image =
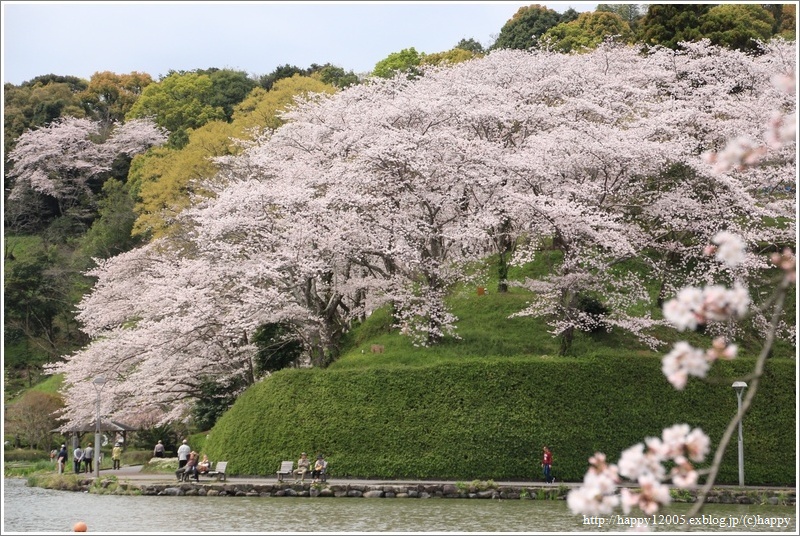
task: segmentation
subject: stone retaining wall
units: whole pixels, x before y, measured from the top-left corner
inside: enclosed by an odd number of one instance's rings
[[[137,485],[104,478],[100,485],[104,488],[115,485],[123,492],[139,492],[143,495],[156,496],[214,496],[307,497],[401,498],[444,498],[565,500],[570,488],[566,486],[545,485],[520,487],[510,486],[499,486],[489,489],[478,489],[472,485],[433,484],[370,485],[358,484],[302,484],[280,483],[251,484],[237,483],[189,483]],[[706,503],[747,504],[766,504],[795,506],[797,493],[793,491],[713,489],[706,499]],[[673,502],[695,502],[696,491],[680,490],[673,494]],[[82,491],[88,491],[94,480],[81,481]]]

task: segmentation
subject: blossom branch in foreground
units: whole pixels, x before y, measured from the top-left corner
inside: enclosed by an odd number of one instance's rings
[[[776,332],[788,287],[795,279],[794,256],[785,251],[781,257],[772,259],[783,269],[786,274],[777,289],[777,295],[773,311],[771,325],[764,344],[755,364],[750,385],[742,402],[741,409],[730,422],[725,430],[715,453],[706,481],[699,494],[697,499],[687,517],[692,517],[702,509],[709,491],[713,486],[720,467],[723,455],[737,426],[749,409],[758,389],[766,360],[774,343]]]
[[[698,481],[698,473],[691,462],[703,462],[709,451],[710,440],[698,427],[690,431],[687,423],[663,429],[662,439],[650,437],[623,452],[617,465],[606,465],[604,453],[597,453],[589,460],[591,465],[585,476],[583,485],[571,491],[567,498],[569,508],[576,514],[611,514],[617,505],[627,514],[636,506],[649,516],[670,503],[669,487],[662,483],[669,479],[678,488],[694,488]],[[692,517],[701,510],[718,474],[724,453],[737,426],[750,407],[757,392],[766,360],[774,343],[788,287],[795,281],[795,257],[789,249],[771,256],[772,262],[784,272],[776,291],[770,325],[766,339],[750,377],[751,384],[741,408],[727,426],[716,450],[704,484],[688,516]],[[665,315],[680,329],[703,323],[708,319],[723,320],[744,314],[749,304],[746,290],[710,287],[703,291],[696,289],[683,289],[678,299],[664,305]],[[716,338],[710,349],[704,352],[684,342],[676,343],[674,350],[664,357],[662,368],[665,375],[676,389],[683,389],[689,375],[704,377],[715,359],[732,359],[736,354],[736,345],[728,345],[723,338]],[[744,241],[734,235],[720,233],[712,240],[718,247],[707,248],[707,253],[717,253],[718,259],[732,267],[744,258]],[[616,495],[621,476],[639,484],[638,492],[624,488]],[[672,461],[673,466],[668,476],[662,463]]]

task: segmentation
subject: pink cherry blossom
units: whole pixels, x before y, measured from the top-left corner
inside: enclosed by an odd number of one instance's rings
[[[712,242],[718,246],[716,249],[716,258],[731,267],[737,266],[744,260],[745,252],[745,244],[739,235],[726,231],[720,231],[712,238]]]
[[[795,205],[784,189],[797,161],[791,144],[769,152],[772,166],[714,175],[699,157],[703,148],[720,149],[735,136],[758,139],[775,105],[792,112],[794,101],[770,83],[771,76],[791,71],[796,53],[792,44],[776,44],[757,57],[699,42],[681,51],[657,49],[643,56],[639,49],[606,43],[591,53],[576,55],[505,50],[450,67],[430,69],[422,77],[374,80],[337,93],[299,99],[283,114],[284,126],[240,140],[241,154],[217,159],[219,175],[191,186],[212,193],[175,216],[175,235],[101,263],[90,275],[98,281],[79,306],[79,319],[92,342],[53,368],[67,374],[67,415],[76,419],[92,410],[92,390],[84,381],[100,371],[114,378],[106,410],[119,417],[137,407],[158,404],[145,418],[164,421],[185,419],[200,390],[192,370],[209,368],[224,385],[255,383],[253,334],[263,323],[281,323],[304,348],[301,366],[325,366],[338,355],[344,334],[378,308],[391,305],[393,325],[418,346],[458,336],[458,321],[446,298],[456,288],[472,288],[488,276],[480,267],[488,257],[504,258],[513,268],[541,255],[551,260],[548,274],[534,280],[504,281],[531,289],[531,301],[516,314],[542,317],[552,335],[565,336],[575,331],[626,330],[654,350],[663,346],[652,329],[672,322],[686,330],[704,324],[710,334],[735,334],[741,321],[763,330],[769,323],[758,309],[750,310],[746,287],[722,288],[733,276],[746,282],[766,264],[757,254],[745,255],[733,271],[701,252],[721,230],[738,234],[746,244],[789,243],[795,229],[764,223],[781,219],[793,221]],[[685,350],[665,367],[682,384],[704,368]],[[78,175],[102,167],[104,157],[77,135]],[[654,281],[662,299],[678,295],[664,305],[664,320],[640,312],[652,307]],[[580,297],[603,296],[606,315],[591,314],[579,307]],[[118,151],[135,151],[140,146],[122,130],[115,139]],[[67,192],[66,186],[46,183],[47,175],[34,180],[39,188]],[[24,172],[19,184],[36,178]],[[623,269],[631,261],[640,265],[636,270]],[[91,125],[73,128],[83,135]],[[794,336],[787,324],[781,336]],[[86,182],[72,184],[74,194]]]

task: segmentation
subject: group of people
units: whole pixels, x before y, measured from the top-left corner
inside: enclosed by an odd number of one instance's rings
[[[184,438],[181,445],[178,449],[178,469],[175,474],[179,482],[187,478],[193,478],[199,482],[199,475],[207,474],[211,468],[211,463],[205,453],[199,460],[199,454],[191,449],[187,442]],[[163,457],[163,446],[160,440],[155,448],[161,445],[161,457]]]
[[[205,453],[200,460],[198,453],[192,450],[185,438],[178,450],[178,469],[175,474],[179,481],[183,480],[187,475],[199,482],[199,475],[206,474],[211,470],[211,463]],[[294,471],[295,483],[305,482],[306,473],[311,473],[312,483],[318,482],[327,471],[327,462],[320,453],[311,469],[311,462],[306,452],[302,452]],[[73,452],[74,473],[81,473],[82,463],[84,472],[91,473],[93,469],[94,448],[88,443],[84,450],[78,445]],[[553,483],[552,466],[553,460],[552,453],[548,447],[544,445],[541,465],[546,483]],[[68,455],[66,445],[62,444],[60,449],[57,453],[51,454],[55,459],[59,474],[63,474]],[[120,443],[116,443],[112,451],[113,469],[120,469],[122,449]],[[153,456],[163,458],[165,451],[163,443],[160,439],[154,448]]]
[[[87,444],[83,449],[79,444],[73,451],[73,469],[75,473],[91,473],[93,470],[94,450],[91,444]],[[55,455],[59,475],[64,472],[68,455],[66,445],[62,444],[60,449]]]
[[[322,454],[318,455],[312,470],[311,467],[311,462],[308,457],[306,452],[302,452],[297,464],[297,468],[294,472],[295,478],[296,478],[295,483],[304,482],[306,473],[311,472],[312,483],[315,483],[322,479],[327,469],[327,463]]]
[[[84,449],[79,445],[74,449],[72,454],[73,464],[73,469],[75,473],[93,473],[94,459],[95,452],[90,442]],[[56,464],[58,474],[64,474],[66,465],[69,456],[66,444],[62,444],[59,450],[52,450],[51,457]],[[121,465],[122,446],[118,441],[112,449],[112,455],[113,469],[119,469]]]

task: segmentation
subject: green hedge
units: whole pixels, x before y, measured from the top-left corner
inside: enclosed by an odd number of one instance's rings
[[[738,406],[731,382],[752,370],[753,359],[716,363],[707,382],[691,378],[684,391],[673,390],[660,371],[660,359],[649,357],[582,358],[516,358],[472,360],[425,367],[349,370],[292,369],[280,371],[243,394],[209,434],[205,445],[211,459],[228,459],[231,474],[274,475],[282,460],[297,460],[301,451],[326,454],[333,476],[366,478],[541,480],[539,461],[542,445],[548,444],[554,452],[554,473],[559,481],[581,481],[587,467],[587,459],[596,451],[604,451],[612,462],[617,460],[621,451],[675,423],[701,427],[711,437],[713,449]],[[795,361],[770,360],[752,409],[743,421],[746,484],[756,485],[795,485],[796,456]],[[734,435],[717,482],[732,484],[738,483],[737,447]]]

